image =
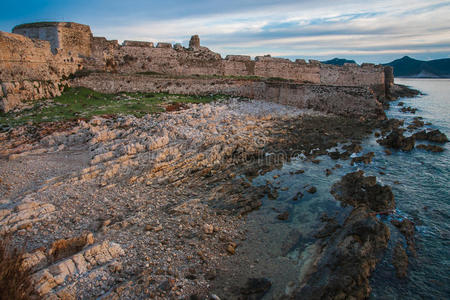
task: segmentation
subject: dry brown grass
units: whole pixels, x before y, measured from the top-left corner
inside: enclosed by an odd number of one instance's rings
[[[22,267],[24,251],[11,246],[10,238],[0,238],[0,300],[10,300],[15,299],[19,300],[26,299],[31,299],[32,291],[33,291],[30,276],[30,272]]]

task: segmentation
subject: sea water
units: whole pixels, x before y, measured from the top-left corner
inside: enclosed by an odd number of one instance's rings
[[[390,243],[390,247],[372,276],[371,283],[373,290],[372,299],[450,299],[450,142],[443,146],[445,150],[441,153],[433,153],[418,149],[407,153],[395,152],[392,156],[376,155],[373,164],[370,169],[383,164],[386,168],[385,175],[380,179],[392,186],[395,197],[398,214],[413,221],[416,226],[416,246],[417,254],[415,258],[410,256],[409,272],[407,278],[400,280],[396,278],[391,262],[390,251],[398,239],[398,234],[393,234]],[[390,109],[386,112],[389,118],[404,119],[408,124],[414,116],[422,116],[424,122],[431,122],[429,128],[438,129],[450,138],[450,79],[397,79],[396,83],[407,85],[421,91],[424,95],[408,99],[400,99],[392,103]],[[404,101],[404,105],[418,108],[416,114],[406,114],[399,112],[398,101]],[[368,140],[369,148],[378,149],[373,140]],[[397,180],[401,183],[397,185],[390,184],[393,180]],[[391,232],[395,233],[395,229],[391,227]]]
[[[295,229],[302,233],[302,238],[286,257],[290,259],[296,270],[301,270],[307,263],[308,251],[315,240],[314,235],[322,224],[321,217],[324,213],[341,221],[347,216],[351,208],[342,208],[340,202],[336,201],[330,193],[331,186],[347,173],[362,170],[368,175],[375,175],[379,183],[391,186],[395,196],[396,210],[393,215],[380,217],[390,229],[391,237],[388,248],[371,277],[372,299],[450,299],[450,143],[441,146],[445,149],[443,153],[434,153],[419,149],[406,152],[392,150],[392,155],[386,155],[383,147],[376,142],[376,138],[373,133],[362,142],[363,150],[358,156],[373,151],[375,155],[373,162],[367,165],[362,163],[351,166],[349,161],[333,160],[327,156],[317,157],[322,161],[318,165],[302,158],[294,159],[280,168],[253,179],[253,185],[271,185],[279,190],[277,200],[264,199],[262,208],[250,214],[249,222],[256,227],[265,224],[272,228],[259,235],[270,252],[270,244],[284,233]],[[413,98],[403,98],[391,103],[390,109],[386,111],[389,118],[405,119],[405,127],[417,116],[423,117],[423,121],[433,123],[423,128],[438,129],[450,137],[450,79],[397,79],[396,83],[404,84],[421,91],[423,95]],[[405,243],[404,238],[390,222],[393,218],[398,219],[406,218],[414,222],[416,230],[415,240],[417,253],[416,257],[410,255],[408,274],[406,278],[398,279],[392,263],[392,250],[398,241]],[[274,281],[273,290],[279,285],[280,291],[286,283],[267,272],[263,275]],[[405,106],[417,107],[417,112],[413,114],[399,112],[401,100]],[[289,221],[276,221],[276,214],[289,210]],[[317,187],[317,192],[313,194],[307,192],[310,186]],[[293,200],[299,191],[304,194],[299,200]],[[333,169],[332,174],[325,177],[325,169]],[[305,170],[304,174],[294,174],[301,169]],[[264,299],[273,297],[272,291]],[[334,168],[337,162],[342,168]],[[271,269],[270,264],[265,270]],[[301,279],[301,273],[296,277]],[[279,247],[277,242],[274,247]]]

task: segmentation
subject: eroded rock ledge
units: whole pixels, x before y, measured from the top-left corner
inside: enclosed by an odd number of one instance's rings
[[[377,213],[389,211],[395,207],[394,197],[390,188],[376,183],[376,178],[372,176],[365,177],[362,171],[346,174],[339,182],[333,185],[331,192],[337,200],[354,207],[342,225],[334,223],[326,224],[320,232],[323,237],[315,245],[316,257],[300,283],[298,290],[291,296],[295,299],[366,299],[370,294],[369,277],[388,244],[390,233],[389,228],[376,217]],[[335,222],[332,218],[329,222]]]

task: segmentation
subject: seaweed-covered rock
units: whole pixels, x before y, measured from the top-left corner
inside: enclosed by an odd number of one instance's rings
[[[398,84],[394,84],[391,89],[391,93],[390,98],[393,100],[400,98],[400,97],[405,98],[411,98],[421,94],[421,92],[415,89],[413,89],[407,86]],[[405,104],[402,102],[399,102],[399,107],[401,103]]]
[[[395,247],[393,252],[392,263],[396,269],[396,271],[397,277],[401,278],[406,277],[408,268],[408,257],[406,252],[401,242],[398,242]]]
[[[430,145],[420,144],[415,147],[418,149],[422,149],[428,151],[437,153],[438,152],[443,152],[444,150],[445,149],[437,145]]]
[[[367,206],[370,210],[378,212],[393,209],[395,206],[394,196],[390,187],[381,185],[376,182],[376,177],[370,176],[365,177],[363,171],[359,171],[346,174],[341,180],[333,185],[331,191],[334,197],[345,204],[351,205],[355,207],[362,206],[362,205]]]
[[[433,142],[441,143],[445,143],[448,142],[448,139],[446,135],[437,129],[429,132],[427,132],[427,140]]]
[[[420,117],[415,117],[411,123],[411,124],[406,127],[409,129],[416,129],[424,126],[426,124],[421,120],[422,118]]]
[[[396,129],[391,132],[388,136],[383,139],[381,139],[377,140],[378,143],[386,147],[392,148],[395,149],[399,149],[403,151],[409,151],[413,149],[415,144],[415,139],[414,135],[410,137],[405,137],[402,132],[401,130]]]
[[[356,163],[361,163],[368,164],[372,162],[372,158],[374,157],[374,152],[369,152],[359,157],[356,157],[352,158],[351,163],[351,165],[354,165]]]
[[[426,140],[431,142],[444,143],[448,142],[448,139],[446,135],[439,130],[437,129],[430,131],[426,132],[425,130],[420,131],[414,134],[413,135],[416,140]]]
[[[371,289],[369,283],[369,276],[374,269],[381,253],[386,249],[390,234],[388,227],[370,214],[366,207],[359,207],[354,209],[346,220],[343,226],[339,228],[331,235],[321,240],[319,247],[322,249],[311,270],[304,281],[300,282],[301,287],[294,292],[293,299],[365,299],[369,296]]]
[[[404,236],[408,243],[409,243],[413,240],[415,231],[415,227],[413,222],[407,219],[403,219],[402,221],[396,220],[392,220],[391,223],[399,229],[399,230]]]
[[[413,108],[409,106],[407,107],[403,107],[399,110],[404,113],[409,113],[407,112],[414,114],[415,114],[415,113],[417,110],[417,108]]]

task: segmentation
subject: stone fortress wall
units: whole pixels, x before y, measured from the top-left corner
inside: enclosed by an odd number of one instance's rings
[[[88,71],[108,73],[110,79],[130,81],[133,74],[152,74],[156,76],[146,76],[147,87],[142,87],[142,78],[134,87],[132,81],[127,83],[127,89],[135,90],[139,88],[147,91],[161,82],[159,75],[174,78],[198,76],[225,77],[238,85],[241,86],[242,79],[263,81],[267,79],[283,81],[290,80],[289,84],[280,84],[278,90],[279,95],[292,94],[288,89],[292,90],[295,85],[319,85],[335,87],[353,87],[353,92],[348,92],[348,98],[355,94],[355,89],[361,89],[356,94],[371,91],[374,97],[381,98],[388,96],[393,82],[392,69],[372,64],[336,66],[327,65],[311,60],[307,63],[303,60],[291,61],[287,59],[258,56],[253,60],[248,56],[230,55],[223,59],[221,55],[201,46],[199,36],[192,36],[188,49],[179,44],[159,43],[155,46],[152,42],[126,41],[121,45],[115,40],[110,41],[102,37],[93,37],[89,26],[75,23],[59,22],[43,22],[16,26],[11,33],[0,32],[0,83],[2,87],[0,91],[0,109],[7,111],[19,105],[21,101],[52,97],[59,94],[69,75],[83,69]],[[86,76],[73,82],[96,87],[95,80],[107,81],[108,75]],[[111,73],[127,74],[128,76],[113,77]],[[247,91],[243,96],[253,93]],[[254,97],[265,98],[258,94]],[[302,99],[298,98],[298,103],[302,103]],[[316,88],[317,92],[325,90]],[[289,104],[293,101],[290,95]],[[216,92],[224,92],[218,88]],[[210,85],[215,80],[210,79]],[[192,90],[186,87],[187,92]],[[342,88],[339,93],[342,97]]]
[[[94,65],[92,69],[98,69],[101,65],[105,71],[114,71],[120,73],[153,72],[178,76],[195,75],[242,76],[256,76],[266,78],[281,78],[295,81],[301,83],[307,83],[340,86],[365,86],[374,90],[377,95],[385,96],[385,79],[384,66],[369,64],[358,65],[354,64],[347,64],[343,66],[335,66],[322,64],[318,61],[310,60],[308,64],[304,60],[298,59],[294,62],[288,59],[258,56],[253,61],[250,56],[236,55],[228,55],[224,60],[219,54],[200,46],[198,36],[192,36],[189,49],[177,45],[170,47],[161,47],[160,43],[156,47],[151,43],[125,41],[122,46],[116,41],[108,41],[103,38],[94,38],[92,56]]]

